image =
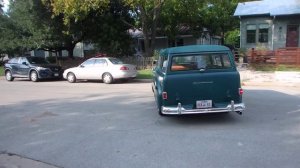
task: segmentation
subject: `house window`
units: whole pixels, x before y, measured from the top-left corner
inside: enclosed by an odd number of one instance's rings
[[[267,24],[260,24],[259,27],[259,42],[262,43],[268,43],[268,37],[269,25]]]
[[[256,25],[247,25],[247,33],[246,31],[247,35],[246,37],[247,39],[247,43],[255,43],[256,41]]]

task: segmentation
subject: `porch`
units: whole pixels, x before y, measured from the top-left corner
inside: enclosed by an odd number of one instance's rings
[[[256,50],[253,48],[246,53],[246,58],[248,63],[256,63],[275,64],[277,65],[282,64],[289,65],[300,66],[300,48],[296,47],[289,47],[285,48],[281,48],[274,50]]]

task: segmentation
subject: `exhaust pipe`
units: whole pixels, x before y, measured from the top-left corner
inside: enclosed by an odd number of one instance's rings
[[[235,111],[237,114],[242,115],[242,112],[240,111]]]

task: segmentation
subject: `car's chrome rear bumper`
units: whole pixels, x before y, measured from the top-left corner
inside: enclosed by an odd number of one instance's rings
[[[231,104],[228,104],[227,107],[221,108],[217,108],[199,109],[186,109],[183,107],[182,107],[181,103],[178,103],[177,107],[168,107],[162,106],[162,114],[169,115],[173,115],[190,114],[198,114],[211,113],[215,113],[232,112],[236,112],[240,114],[242,114],[242,110],[243,112],[245,109],[245,105],[246,104],[242,103],[235,104],[234,101],[231,101]]]

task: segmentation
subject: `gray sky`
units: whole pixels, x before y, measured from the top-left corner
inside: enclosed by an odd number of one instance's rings
[[[3,0],[4,4],[3,10],[4,10],[5,13],[8,9],[9,0]]]

